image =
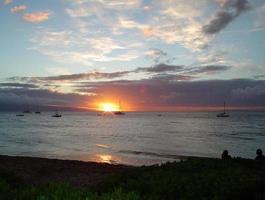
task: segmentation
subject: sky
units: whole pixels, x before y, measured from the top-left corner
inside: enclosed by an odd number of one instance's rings
[[[121,101],[124,110],[171,111],[208,110],[218,108],[226,101],[229,107],[236,109],[265,109],[265,0],[127,0],[1,0],[0,8],[0,110],[20,109],[29,105],[35,106],[90,109],[97,109],[99,103],[104,102],[116,103]]]

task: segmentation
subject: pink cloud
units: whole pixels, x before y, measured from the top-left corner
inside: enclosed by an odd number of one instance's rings
[[[38,23],[48,20],[50,13],[51,12],[36,12],[32,13],[28,13],[23,16],[23,19],[26,21],[33,23]]]
[[[27,6],[25,5],[19,5],[21,6],[16,6],[12,8],[11,7],[11,12],[14,13],[25,11],[27,8]]]

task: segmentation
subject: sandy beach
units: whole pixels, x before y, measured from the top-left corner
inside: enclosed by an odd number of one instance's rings
[[[25,182],[31,184],[38,184],[51,182],[62,183],[67,183],[74,186],[94,186],[102,182],[112,175],[123,172],[125,170],[133,168],[132,166],[118,165],[113,165],[105,163],[88,162],[69,160],[63,160],[42,158],[30,157],[10,156],[0,155],[0,170],[8,170],[13,172]]]

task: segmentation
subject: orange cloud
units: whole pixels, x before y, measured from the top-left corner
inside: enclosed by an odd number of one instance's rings
[[[11,7],[11,12],[14,13],[25,11],[27,8],[27,6],[25,5],[19,5],[21,6],[16,6],[12,8]]]
[[[6,5],[12,3],[12,0],[4,0],[4,4]]]
[[[38,23],[48,20],[50,13],[51,12],[37,12],[33,13],[28,13],[23,16],[23,19],[26,21],[33,23]]]

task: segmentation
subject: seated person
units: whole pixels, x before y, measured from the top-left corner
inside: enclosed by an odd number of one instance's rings
[[[261,160],[265,161],[265,158],[261,149],[257,149],[256,152],[257,156],[256,156],[255,160]]]
[[[221,157],[223,160],[231,159],[231,156],[229,155],[227,150],[224,150]]]

